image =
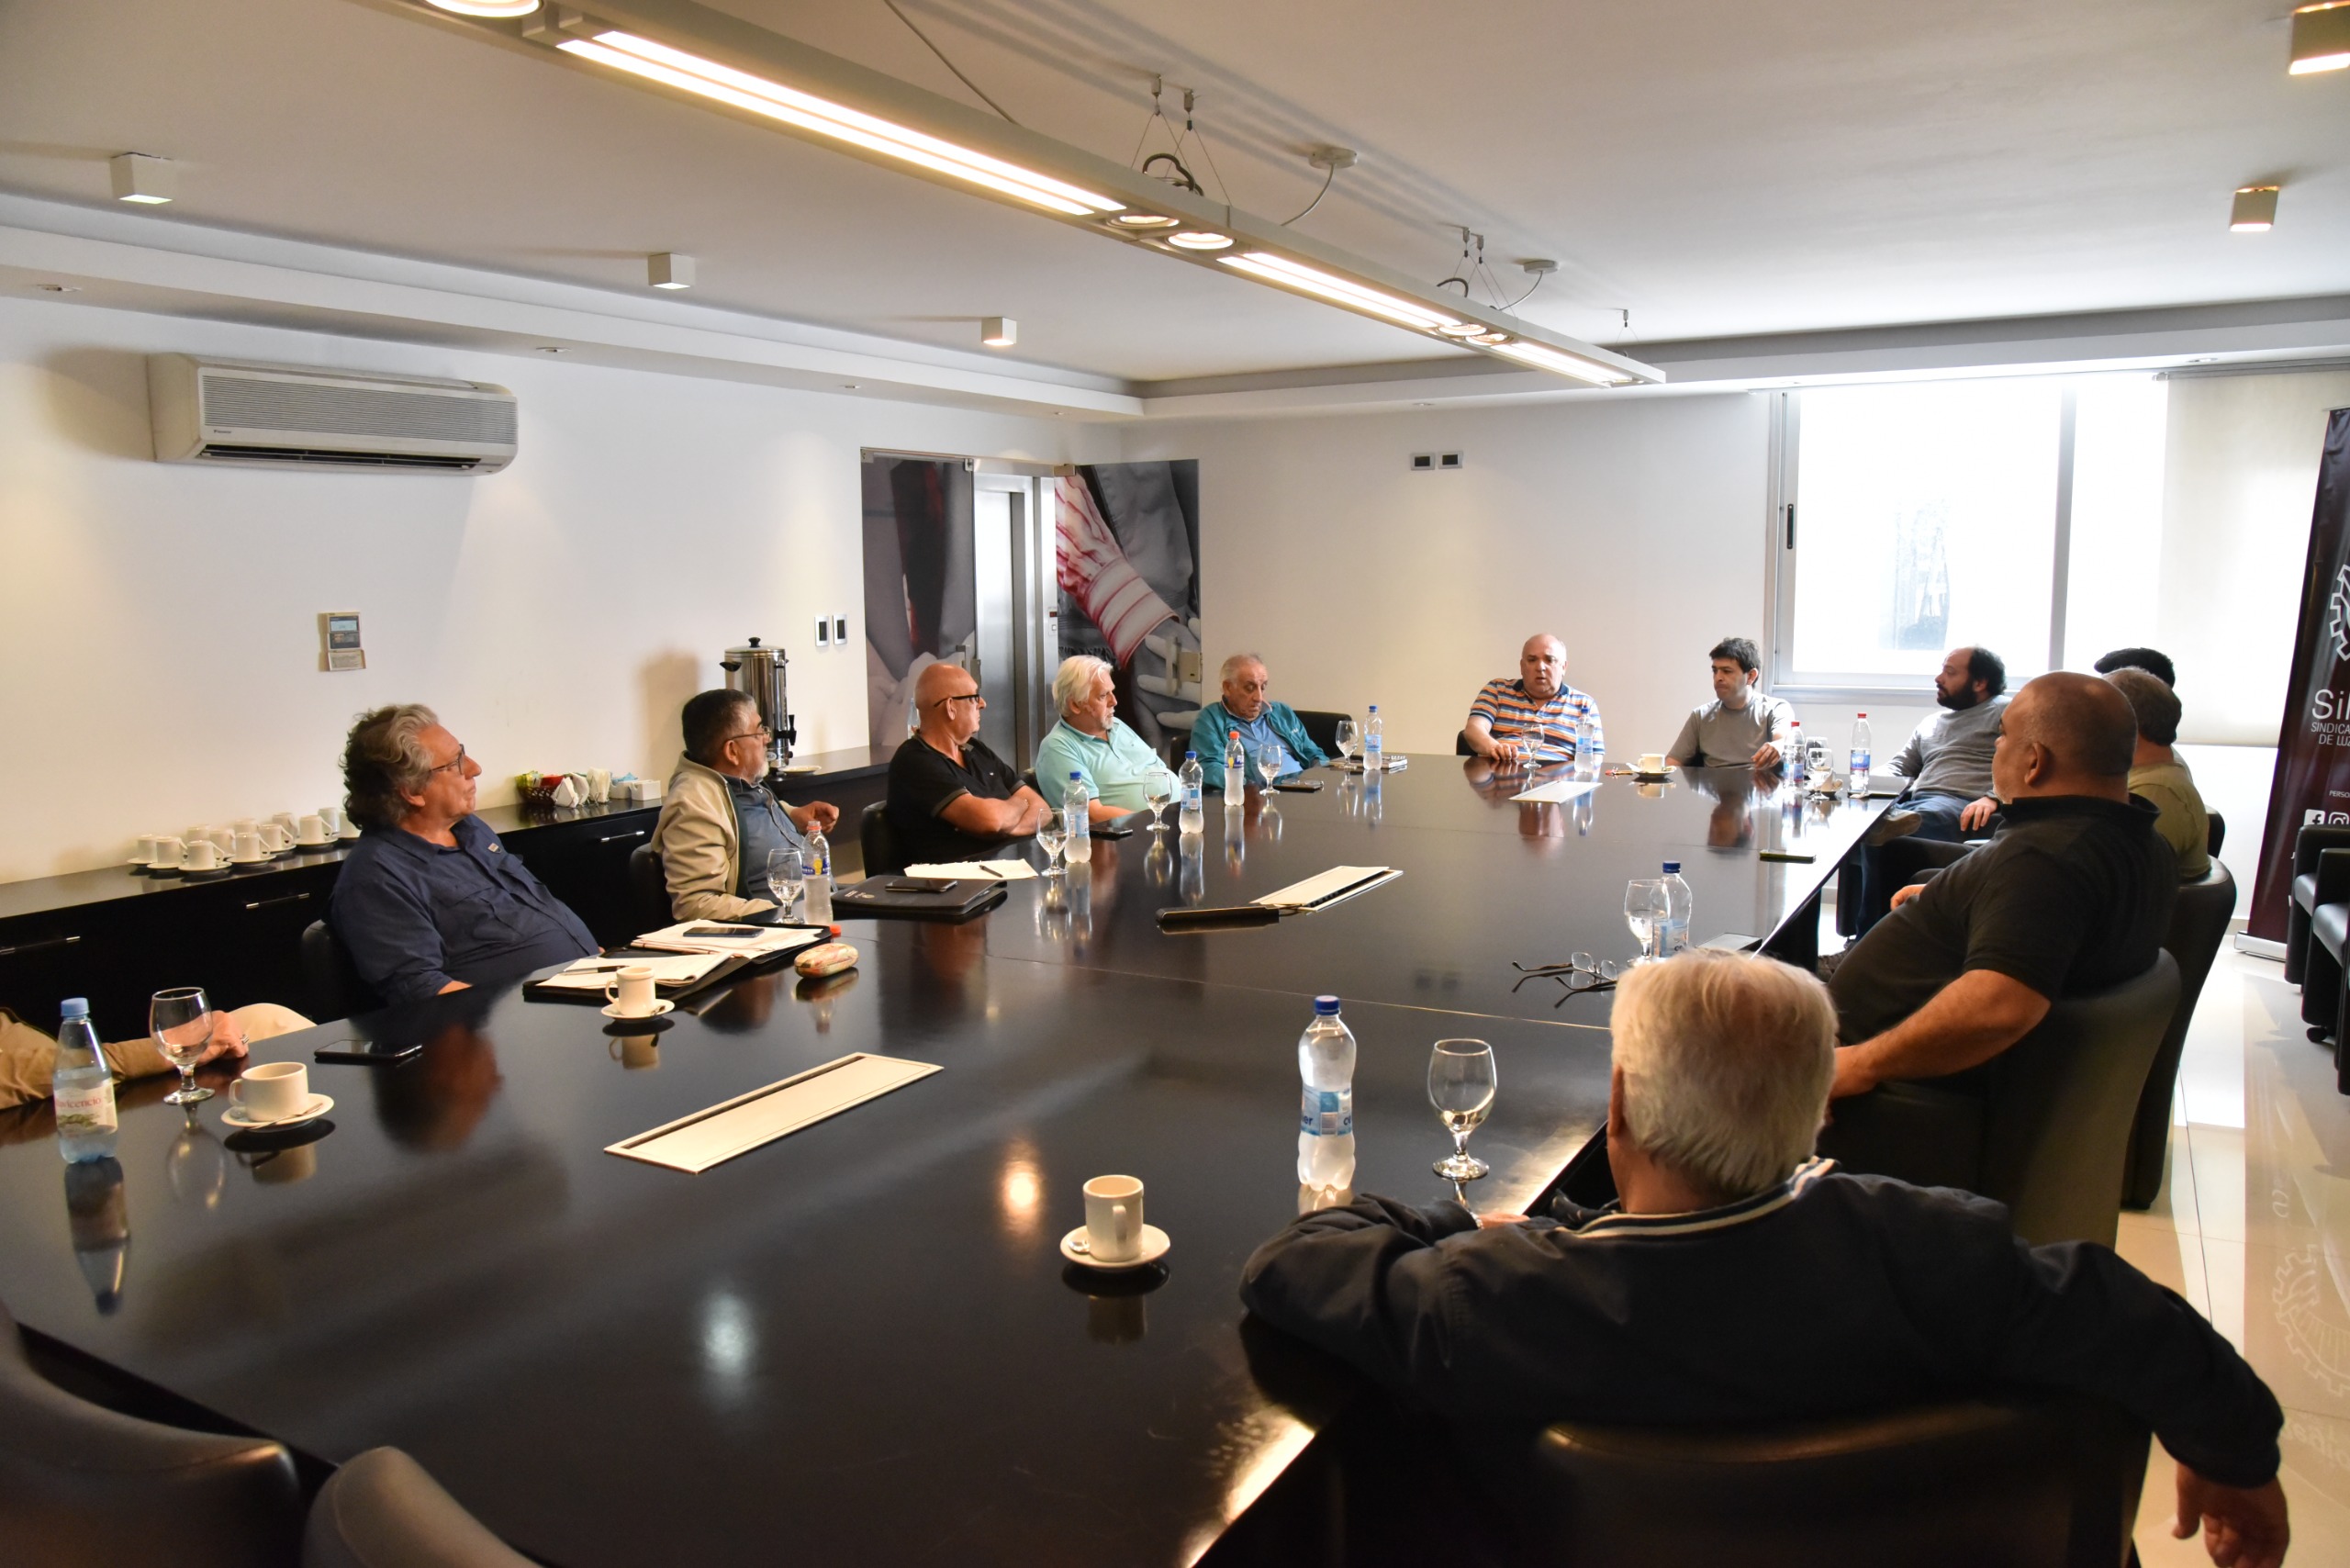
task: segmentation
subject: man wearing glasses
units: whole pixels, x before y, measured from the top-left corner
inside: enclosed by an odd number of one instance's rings
[[[424,705],[404,703],[363,714],[350,733],[343,759],[348,814],[364,831],[342,866],[329,902],[328,921],[364,982],[387,1004],[408,1002],[447,991],[514,979],[543,967],[597,954],[599,948],[586,924],[504,848],[498,835],[474,813],[480,767]]]
[[[668,784],[653,843],[661,859],[674,919],[680,920],[733,920],[770,911],[775,902],[765,895],[769,854],[783,850],[802,850],[804,834],[811,831],[832,832],[840,812],[828,802],[787,807],[764,786],[770,734],[748,692],[722,689],[701,692],[685,703],[681,716],[685,750]]]
[[[1049,808],[1036,791],[1021,783],[1015,771],[977,738],[985,703],[971,675],[958,666],[942,663],[925,666],[916,685],[917,728],[891,758],[886,810],[889,823],[908,863],[950,862],[981,856],[1005,839],[1034,835]]]

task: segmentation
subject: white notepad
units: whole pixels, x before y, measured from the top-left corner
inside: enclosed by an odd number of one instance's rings
[[[651,970],[656,986],[683,987],[698,981],[724,961],[723,955],[699,952],[662,958],[632,956],[624,958],[586,958],[537,983],[543,987],[597,992],[605,991],[610,980],[623,968],[642,966]]]
[[[1400,871],[1389,868],[1341,866],[1256,899],[1255,904],[1291,910],[1324,909],[1400,875]]]
[[[1598,780],[1562,778],[1539,785],[1511,797],[1514,801],[1550,803],[1566,801],[1598,788]]]
[[[996,880],[1013,881],[1036,878],[1038,874],[1030,862],[1015,859],[996,859],[946,863],[929,863],[908,866],[901,875],[915,879],[946,880]]]
[[[803,927],[781,927],[716,921],[687,921],[636,937],[632,946],[683,954],[739,955],[756,960],[827,938],[827,932]]]
[[[726,1160],[940,1070],[939,1066],[856,1052],[607,1147],[606,1152],[699,1174]]]

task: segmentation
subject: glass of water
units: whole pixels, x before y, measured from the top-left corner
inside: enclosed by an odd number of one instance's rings
[[[768,852],[767,869],[768,888],[779,915],[788,916],[801,894],[806,881],[802,853],[795,848],[781,848]]]
[[[1336,727],[1334,744],[1342,761],[1351,761],[1357,744],[1357,728],[1351,718],[1341,718]]]
[[[1160,815],[1175,796],[1176,781],[1172,774],[1161,766],[1146,778],[1146,799],[1153,818],[1150,831],[1155,834],[1167,831]]]
[[[213,1091],[195,1084],[192,1072],[210,1043],[214,1028],[214,1013],[203,989],[189,987],[157,991],[151,999],[151,1034],[182,1076],[179,1089],[165,1097],[166,1103],[187,1104],[213,1097]]]
[[[1628,883],[1624,907],[1628,924],[1640,946],[1639,962],[1646,962],[1656,956],[1655,946],[1659,931],[1667,915],[1669,907],[1666,885],[1662,879],[1635,879]]]
[[[1281,753],[1275,747],[1269,745],[1259,751],[1254,760],[1256,769],[1261,778],[1265,790],[1270,792],[1276,778],[1281,776]]]
[[[1048,879],[1061,874],[1060,857],[1067,839],[1066,821],[1063,812],[1046,811],[1035,834],[1037,842],[1048,857],[1045,874]]]
[[[1447,1039],[1435,1042],[1428,1070],[1428,1095],[1431,1103],[1454,1141],[1454,1153],[1433,1165],[1434,1172],[1458,1183],[1488,1175],[1490,1167],[1464,1150],[1469,1136],[1486,1118],[1495,1095],[1496,1079],[1493,1054],[1487,1042],[1472,1039]]]

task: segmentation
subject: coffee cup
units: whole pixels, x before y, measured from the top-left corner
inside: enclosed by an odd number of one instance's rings
[[[240,834],[257,832],[260,820],[252,818],[236,819],[231,825],[234,833]]]
[[[233,826],[217,824],[205,829],[205,836],[212,842],[224,858],[233,854],[236,830]]]
[[[606,996],[616,1014],[624,1017],[646,1017],[655,1014],[656,999],[655,982],[651,968],[634,964],[622,969],[606,981]]]
[[[190,871],[210,871],[218,868],[221,862],[221,852],[212,839],[205,836],[187,841],[185,849],[184,868]]]
[[[1142,1239],[1145,1185],[1140,1180],[1122,1174],[1095,1177],[1083,1184],[1088,1252],[1095,1260],[1107,1263],[1131,1260],[1139,1254]]]
[[[319,808],[317,814],[328,838],[331,838],[339,834],[341,830],[341,810],[339,806],[329,805]]]
[[[262,847],[267,852],[273,854],[281,853],[291,847],[295,840],[292,827],[273,819],[261,824],[259,835]]]
[[[231,862],[251,864],[265,858],[263,837],[258,830],[240,830],[234,837]]]
[[[160,870],[178,869],[184,865],[186,852],[185,843],[180,838],[167,835],[157,835],[154,840],[154,847],[148,862],[151,869]]]
[[[294,841],[297,846],[316,846],[329,843],[330,834],[322,817],[316,813],[297,818]]]
[[[289,841],[297,834],[297,814],[290,811],[280,811],[273,814],[269,820],[283,828]]]
[[[311,1103],[305,1065],[299,1062],[273,1062],[252,1065],[230,1085],[230,1099],[253,1120],[275,1122],[297,1114]]]
[[[132,858],[134,863],[141,867],[152,867],[156,858],[161,835],[154,834],[140,834],[136,841]]]
[[[658,1047],[659,1037],[655,1035],[616,1036],[608,1047],[608,1054],[628,1070],[657,1069],[660,1064]]]
[[[1642,773],[1658,774],[1666,771],[1666,757],[1664,754],[1657,753],[1640,754],[1638,762],[1638,770]]]

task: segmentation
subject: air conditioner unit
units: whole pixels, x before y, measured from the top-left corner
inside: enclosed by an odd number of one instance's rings
[[[180,354],[156,354],[148,359],[156,457],[162,461],[287,468],[487,474],[504,468],[516,454],[516,398],[503,386],[454,379],[333,371],[200,359]]]

